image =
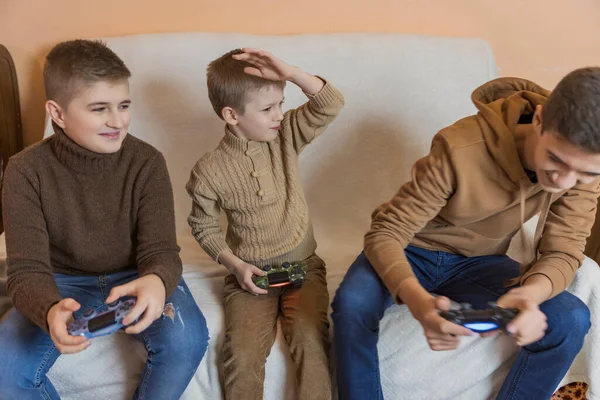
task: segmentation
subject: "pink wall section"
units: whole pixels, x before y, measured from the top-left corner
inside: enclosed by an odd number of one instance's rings
[[[41,139],[44,113],[43,107],[44,99],[41,71],[45,54],[54,43],[67,39],[142,33],[184,31],[238,32],[264,34],[322,33],[330,32],[395,32],[450,36],[480,37],[490,42],[496,56],[500,76],[519,76],[533,80],[551,89],[568,71],[581,66],[600,65],[600,1],[596,0],[315,0],[107,0],[100,1],[78,0],[0,0],[0,42],[7,47],[15,59],[20,87],[26,145]]]

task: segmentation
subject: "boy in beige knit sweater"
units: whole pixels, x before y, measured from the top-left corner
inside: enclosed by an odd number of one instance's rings
[[[224,377],[225,399],[262,399],[266,360],[276,336],[277,319],[281,313],[282,328],[297,370],[296,374],[300,399],[331,399],[328,355],[329,343],[327,310],[329,303],[324,262],[315,254],[316,245],[299,174],[298,154],[333,121],[344,105],[343,95],[328,82],[288,65],[267,52],[254,49],[233,50],[208,65],[207,77],[209,96],[216,114],[226,122],[225,135],[215,150],[204,155],[193,168],[187,189],[193,200],[192,211],[188,219],[193,235],[207,253],[232,273],[226,277],[224,298],[226,323],[226,333],[221,360]],[[302,287],[296,290],[290,286],[260,289],[252,281],[253,275],[265,275],[259,267],[302,261],[307,265],[307,275]],[[310,100],[299,108],[282,113],[283,91],[287,80],[296,84]],[[229,220],[226,234],[220,229],[219,218],[222,209]]]

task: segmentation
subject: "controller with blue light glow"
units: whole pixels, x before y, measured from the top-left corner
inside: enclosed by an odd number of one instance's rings
[[[495,330],[501,330],[505,331],[506,326],[511,320],[515,318],[518,313],[518,309],[508,308],[503,308],[499,307],[494,303],[489,303],[490,308],[478,310],[472,309],[470,304],[466,303],[462,303],[459,309],[440,312],[440,316],[451,322],[465,327],[476,333],[483,333]]]

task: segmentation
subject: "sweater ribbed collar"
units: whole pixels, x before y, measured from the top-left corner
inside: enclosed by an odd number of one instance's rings
[[[254,155],[259,153],[262,148],[268,146],[268,142],[263,142],[251,141],[239,138],[233,134],[226,125],[225,129],[225,135],[221,141],[220,146],[229,154],[235,157],[250,156]]]
[[[128,137],[124,139],[120,150],[114,153],[104,154],[93,152],[82,147],[76,143],[66,135],[62,128],[53,123],[53,128],[55,133],[54,138],[54,147],[55,153],[60,162],[67,167],[78,172],[93,174],[105,171],[110,170],[116,167],[119,158],[124,146],[126,145]]]

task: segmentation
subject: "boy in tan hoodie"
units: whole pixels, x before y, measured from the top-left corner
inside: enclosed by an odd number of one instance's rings
[[[216,114],[226,122],[224,137],[216,148],[203,156],[193,168],[187,189],[193,200],[192,211],[188,220],[194,236],[205,252],[232,272],[225,280],[224,298],[226,330],[221,359],[225,399],[262,400],[266,360],[275,339],[278,318],[281,314],[281,326],[297,370],[298,397],[303,400],[331,399],[328,353],[329,346],[328,295],[324,262],[315,254],[316,244],[299,174],[298,158],[301,151],[326,129],[344,106],[343,95],[325,80],[288,65],[267,52],[255,49],[245,49],[229,52],[211,63],[208,68],[207,80],[210,99]],[[306,279],[301,289],[286,286],[261,289],[254,284],[252,277],[266,275],[260,267],[281,265],[301,261],[307,265]],[[294,83],[307,95],[308,102],[293,110],[282,112],[283,92],[287,80]],[[219,220],[221,209],[226,214],[228,222],[227,233],[221,230]]]
[[[349,269],[334,299],[333,315],[340,399],[382,399],[377,349],[379,322],[386,308],[395,303],[405,303],[422,326],[429,345],[434,350],[450,350],[458,347],[460,335],[469,336],[473,331],[443,319],[438,312],[449,309],[450,300],[470,303],[476,308],[486,308],[488,302],[495,301],[501,307],[518,309],[519,313],[506,328],[522,349],[498,395],[499,399],[549,399],[579,351],[590,325],[589,309],[580,300],[566,291],[584,257],[583,251],[593,223],[600,189],[600,68],[583,68],[564,77],[552,93],[527,80],[503,77],[486,83],[474,91],[472,99],[479,112],[442,130],[434,137],[429,155],[417,161],[412,170],[412,179],[401,187],[395,196],[374,211],[371,228],[365,237],[365,249]],[[535,259],[523,268],[505,254],[511,240],[525,221],[539,213],[541,217],[535,234]]]

